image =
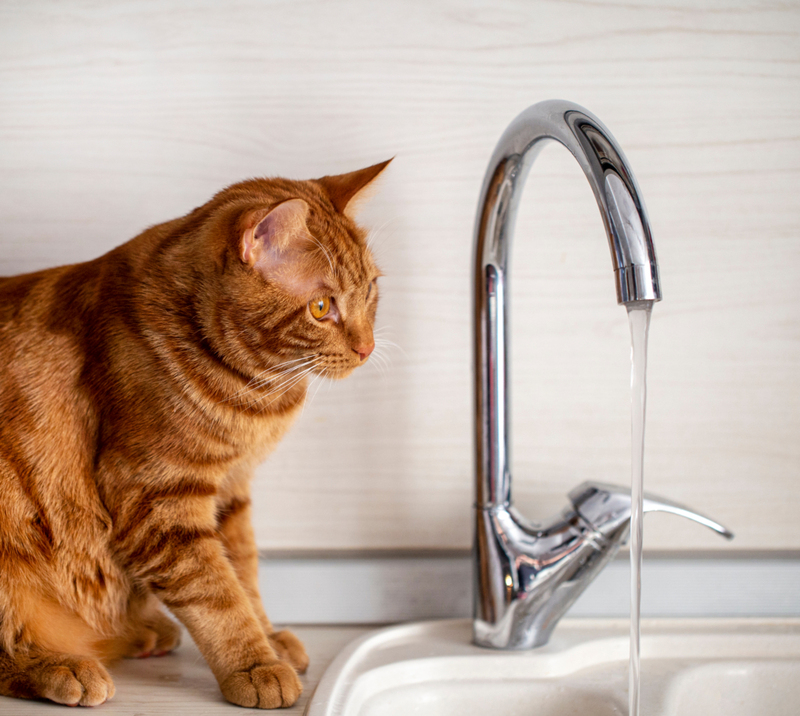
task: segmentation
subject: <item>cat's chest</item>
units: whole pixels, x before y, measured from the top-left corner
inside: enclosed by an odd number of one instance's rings
[[[100,473],[114,482],[125,483],[125,478],[117,473],[140,473],[178,477],[188,474],[213,483],[223,479],[231,470],[243,465],[253,466],[267,457],[277,446],[298,416],[302,408],[302,400],[282,406],[280,410],[241,411],[220,403],[189,411],[154,410],[147,419],[105,422],[101,438],[103,458]]]
[[[301,412],[303,401],[299,399],[297,402],[284,406],[280,410],[251,412],[250,411],[238,412],[233,415],[227,414],[227,420],[217,423],[217,433],[221,441],[230,445],[235,460],[242,459],[248,462],[262,460],[274,450],[286,434]]]
[[[250,445],[255,453],[260,453],[264,456],[272,452],[291,427],[301,412],[302,402],[298,403],[278,414],[272,414],[268,416],[261,416],[255,420],[251,420],[251,432],[247,435],[246,443]]]

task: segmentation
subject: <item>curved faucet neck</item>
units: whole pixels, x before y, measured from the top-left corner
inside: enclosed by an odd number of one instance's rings
[[[559,100],[550,100],[533,105],[515,118],[501,137],[491,158],[482,189],[476,224],[476,262],[506,267],[509,247],[516,219],[516,212],[527,175],[542,148],[551,141],[557,141],[568,149],[582,168],[595,196],[607,234],[615,272],[618,303],[625,304],[640,301],[658,301],[661,297],[657,262],[647,214],[636,180],[620,147],[600,120],[585,109],[575,104]]]
[[[615,274],[618,303],[628,304],[643,301],[658,301],[661,297],[657,262],[646,211],[633,174],[621,149],[600,120],[579,105],[559,100],[550,100],[533,105],[513,120],[500,139],[489,163],[480,198],[475,228],[474,325],[476,420],[476,505],[482,508],[510,503],[510,487],[508,431],[509,413],[507,394],[507,279],[510,247],[519,202],[527,175],[540,150],[550,141],[557,141],[569,150],[582,168],[593,190],[608,238]]]

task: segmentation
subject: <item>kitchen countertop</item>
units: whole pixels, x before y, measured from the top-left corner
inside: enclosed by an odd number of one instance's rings
[[[265,714],[264,710],[240,708],[225,701],[207,664],[188,635],[184,634],[183,642],[175,652],[166,656],[122,661],[112,666],[110,670],[116,686],[116,694],[112,700],[97,708],[98,716],[203,716],[251,714]],[[291,628],[304,643],[311,659],[307,673],[301,676],[304,692],[292,708],[279,710],[285,716],[302,714],[308,701],[327,666],[345,645],[374,628],[361,626],[305,626]],[[0,713],[16,716],[53,716],[65,707],[44,701],[27,701],[0,696]]]

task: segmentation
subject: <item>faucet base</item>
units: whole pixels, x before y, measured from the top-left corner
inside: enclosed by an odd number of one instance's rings
[[[474,643],[485,647],[510,650],[529,649],[546,644],[559,620],[595,576],[618,551],[621,542],[610,542],[597,532],[573,509],[568,508],[547,524],[542,526],[526,522],[511,506],[493,506],[486,508],[476,508],[475,585]]]

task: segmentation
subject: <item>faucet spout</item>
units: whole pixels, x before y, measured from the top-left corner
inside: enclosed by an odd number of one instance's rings
[[[619,548],[586,522],[576,510],[569,511],[544,528],[525,521],[511,508],[507,384],[507,283],[510,247],[521,191],[533,162],[544,145],[553,140],[565,146],[579,163],[592,187],[607,234],[612,257],[618,303],[628,304],[661,300],[658,268],[647,215],[635,178],[620,147],[601,121],[580,106],[555,99],[534,105],[515,118],[498,142],[487,169],[477,213],[475,235],[474,312],[476,525],[475,538],[475,642],[499,648],[526,648],[546,642],[552,628],[587,583]]]
[[[551,99],[531,106],[515,118],[501,137],[491,158],[482,189],[476,225],[476,257],[479,270],[491,264],[506,269],[509,243],[512,237],[521,191],[531,167],[542,148],[550,141],[558,141],[570,151],[585,173],[596,199],[607,234],[616,278],[617,299],[620,304],[661,300],[661,294],[657,262],[648,219],[636,180],[621,149],[609,131],[597,117],[575,103]]]

